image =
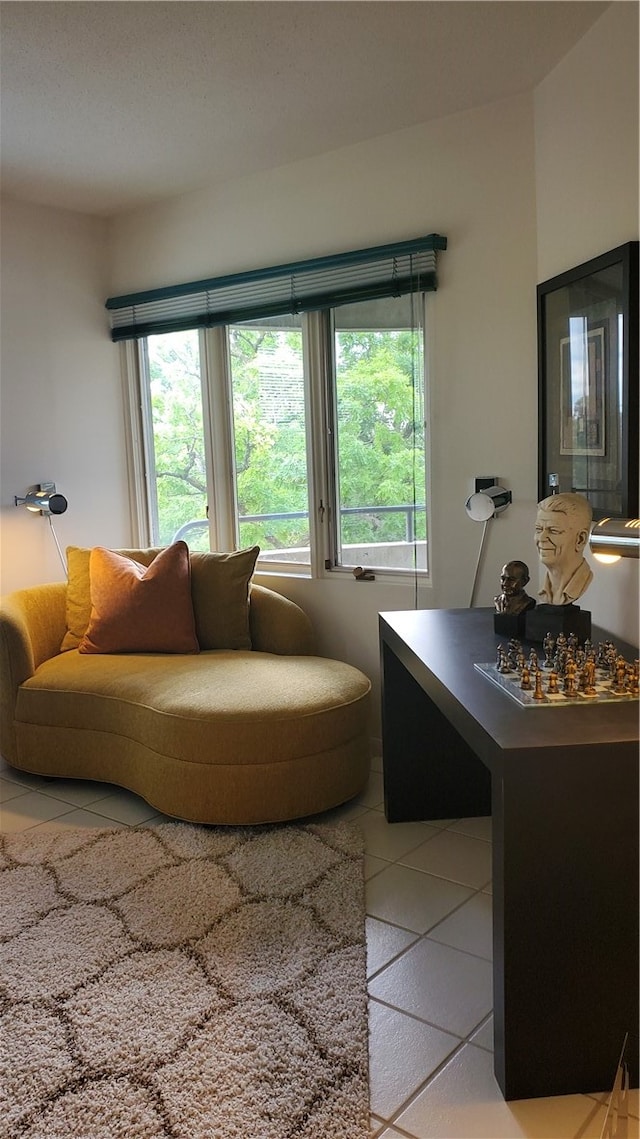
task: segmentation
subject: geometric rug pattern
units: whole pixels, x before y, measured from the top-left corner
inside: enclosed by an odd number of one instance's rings
[[[369,1133],[368,1045],[362,837],[350,823],[315,823],[258,827],[214,828],[169,821],[155,826],[63,832],[28,832],[0,837],[0,1089],[0,1139],[364,1139]]]

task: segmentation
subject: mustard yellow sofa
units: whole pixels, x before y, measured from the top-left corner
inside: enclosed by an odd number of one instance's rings
[[[67,626],[67,584],[39,585],[10,594],[0,604],[0,750],[6,761],[17,769],[46,776],[96,780],[128,788],[168,815],[194,822],[213,824],[261,824],[308,816],[343,803],[363,790],[369,771],[369,679],[349,664],[314,655],[313,632],[308,618],[295,603],[264,587],[252,584],[249,599],[251,649],[202,651],[196,655],[144,654],[81,655],[77,650],[59,651]]]

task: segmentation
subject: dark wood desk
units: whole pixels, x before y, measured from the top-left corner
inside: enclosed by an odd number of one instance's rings
[[[626,1053],[633,1086],[638,1086],[638,921],[638,701],[581,706],[524,708],[473,667],[474,662],[494,662],[500,638],[493,633],[492,609],[393,612],[380,614],[385,811],[389,822],[493,815],[493,876],[495,1075],[506,1099],[610,1090],[625,1034],[630,1034]],[[612,638],[629,660],[638,650]],[[593,642],[610,636],[594,627]]]

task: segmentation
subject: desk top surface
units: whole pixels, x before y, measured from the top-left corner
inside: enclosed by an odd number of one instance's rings
[[[638,742],[638,700],[555,707],[525,708],[475,668],[474,664],[496,661],[498,645],[506,640],[493,632],[493,608],[474,609],[428,610],[385,612],[379,615],[381,641],[387,643],[422,688],[473,747],[481,753],[483,745],[505,752],[562,747],[613,746]],[[594,643],[610,639],[627,659],[637,658],[638,650],[594,625],[591,638]],[[531,645],[523,640],[525,654]]]

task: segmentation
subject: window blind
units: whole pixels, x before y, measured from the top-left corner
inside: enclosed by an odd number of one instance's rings
[[[437,252],[446,249],[448,239],[436,233],[412,240],[158,289],[107,299],[106,306],[111,315],[112,341],[135,339],[157,333],[224,324],[284,314],[334,307],[363,300],[435,290],[437,286],[436,269]]]

